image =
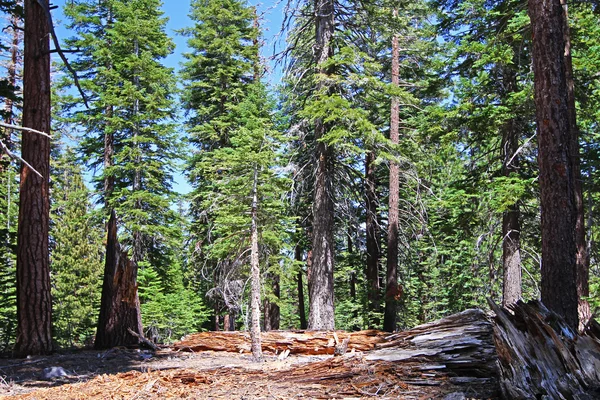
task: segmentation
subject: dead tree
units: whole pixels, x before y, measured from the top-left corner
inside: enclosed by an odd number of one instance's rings
[[[105,267],[101,301],[101,306],[96,337],[94,345],[96,349],[103,349],[121,346],[138,345],[143,334],[138,293],[137,276],[137,264],[129,259],[126,252],[122,250],[118,241],[116,215],[113,209],[108,225]]]

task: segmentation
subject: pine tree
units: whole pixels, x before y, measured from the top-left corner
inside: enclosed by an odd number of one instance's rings
[[[240,125],[233,110],[244,101],[255,78],[255,70],[258,65],[258,30],[254,25],[254,12],[245,2],[236,0],[192,1],[190,17],[195,26],[182,30],[187,37],[191,51],[183,56],[186,58],[181,71],[184,82],[183,102],[188,114],[186,125],[190,143],[197,149],[188,160],[188,177],[193,189],[191,195],[191,243],[195,250],[192,259],[198,274],[212,279],[207,290],[213,302],[216,321],[223,307],[229,317],[239,312],[239,300],[242,293],[239,276],[235,273],[235,260],[225,258],[218,262],[208,254],[213,245],[220,239],[211,206],[206,203],[213,193],[212,180],[205,175],[204,165],[213,163],[211,151],[228,148],[232,131],[239,129]]]
[[[578,298],[576,276],[576,257],[577,251],[575,237],[577,214],[575,191],[575,169],[572,156],[579,150],[573,148],[571,137],[566,73],[564,56],[565,46],[565,28],[567,24],[560,0],[556,0],[547,5],[538,1],[530,1],[528,10],[532,21],[533,45],[533,66],[535,81],[536,118],[538,131],[541,203],[542,241],[542,271],[541,294],[542,300],[548,308],[564,318],[568,325],[574,330],[578,330]]]
[[[208,249],[208,257],[213,260],[232,260],[229,269],[239,277],[250,276],[252,282],[251,301],[252,305],[251,316],[252,320],[253,354],[257,360],[261,358],[260,341],[254,342],[260,331],[260,269],[264,270],[279,254],[286,231],[287,225],[284,216],[285,206],[282,202],[286,187],[287,181],[276,169],[278,165],[278,154],[284,142],[283,135],[274,128],[272,106],[268,101],[268,96],[262,84],[258,82],[250,87],[246,98],[238,106],[231,108],[231,113],[235,116],[239,126],[229,131],[229,146],[212,150],[204,163],[197,165],[203,169],[203,175],[211,184],[212,191],[208,193],[202,205],[214,217],[214,225],[213,229],[216,239]]]
[[[84,186],[81,168],[77,163],[73,149],[67,148],[55,160],[52,167],[53,183],[51,194],[52,205],[51,216],[51,261],[54,320],[54,337],[59,344],[69,346],[86,344],[90,342],[95,330],[100,301],[100,288],[98,284],[102,278],[102,227],[93,222],[90,191]]]
[[[17,245],[17,340],[15,346],[15,354],[19,356],[48,353],[52,351],[52,309],[50,282],[48,236],[50,207],[49,203],[50,137],[27,131],[22,134],[21,149],[22,157],[30,166],[22,165],[20,179],[19,214]],[[48,1],[37,2],[32,0],[25,0],[25,12],[23,88],[23,126],[46,134],[50,133],[51,104],[50,95],[50,22],[47,16],[49,9]]]
[[[160,61],[173,51],[173,44],[165,32],[166,19],[162,15],[159,0],[136,1],[74,2],[65,10],[72,22],[70,26],[79,35],[67,41],[69,45],[81,49],[82,53],[73,64],[84,78],[80,82],[88,94],[90,110],[73,110],[72,119],[86,127],[86,136],[81,148],[91,167],[105,166],[96,187],[109,208],[117,210],[125,225],[127,234],[124,242],[132,246],[134,261],[148,261],[154,266],[159,266],[171,238],[176,217],[169,205],[173,200],[172,175],[178,148],[172,119],[173,111],[174,76],[172,70],[163,66]],[[111,143],[110,150],[105,148],[106,139]],[[111,160],[105,161],[107,149]],[[110,177],[110,185],[105,181]]]
[[[16,329],[16,248],[18,205],[18,169],[3,148],[0,152],[0,297],[0,348],[5,350],[10,348],[14,345]],[[8,31],[7,43],[0,43],[0,50],[9,52],[10,56],[6,66],[6,76],[0,79],[0,97],[4,98],[4,108],[0,113],[4,122],[11,125],[19,124],[18,111],[20,100],[17,95],[19,83],[18,78],[22,65],[22,16],[23,12],[21,2],[6,1],[0,4],[0,9],[9,21],[6,31]],[[10,151],[15,150],[12,142],[11,130],[2,127],[0,135],[0,142]]]
[[[174,164],[179,149],[175,132],[173,96],[175,89],[175,79],[172,70],[161,64],[162,59],[172,52],[173,44],[165,31],[166,19],[162,16],[160,0],[146,0],[132,1],[108,0],[103,2],[77,1],[69,4],[65,10],[76,36],[68,40],[69,46],[82,50],[73,64],[74,68],[82,77],[81,84],[87,94],[90,106],[87,110],[66,107],[65,111],[71,111],[70,120],[85,127],[85,136],[81,149],[90,167],[102,167],[96,186],[105,207],[105,212],[116,211],[125,229],[123,243],[131,248],[131,257],[134,264],[146,265],[157,270],[165,282],[177,237],[177,216],[170,206],[176,198],[172,190]],[[134,286],[137,273],[132,274]]]

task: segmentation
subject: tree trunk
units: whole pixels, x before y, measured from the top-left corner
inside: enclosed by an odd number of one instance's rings
[[[117,225],[115,212],[112,211],[108,226],[105,267],[100,310],[98,325],[94,347],[98,349],[105,349],[119,346],[138,345],[139,337],[143,337],[140,309],[137,287],[137,267],[136,263],[128,259],[127,253],[121,250],[117,235]]]
[[[365,157],[365,183],[366,205],[366,239],[367,261],[366,265],[367,295],[369,318],[368,324],[370,329],[379,327],[380,321],[378,314],[380,311],[380,292],[379,269],[380,248],[379,245],[379,231],[377,221],[377,210],[378,204],[376,191],[375,156],[375,152],[369,151]]]
[[[275,302],[268,301],[270,300],[265,298],[264,305],[264,321],[265,331],[276,330],[280,330],[280,309],[279,305]],[[271,283],[273,295],[278,299],[280,298],[280,278],[278,274],[268,273],[265,279]]]
[[[334,315],[334,292],[333,279],[334,257],[334,209],[332,188],[333,170],[333,150],[331,146],[319,140],[325,136],[329,129],[322,119],[317,119],[315,123],[315,135],[317,168],[314,188],[312,244],[312,264],[308,282],[310,307],[309,312],[308,329],[315,330],[333,330],[335,326]],[[334,32],[334,0],[315,0],[315,29],[316,33],[315,58],[317,69],[317,93],[323,96],[328,95],[329,89],[324,81],[326,76],[330,74],[324,63],[333,55],[332,41]]]
[[[52,310],[49,263],[49,178],[50,140],[46,137],[32,132],[22,132],[22,156],[42,177],[25,165],[21,165],[20,182],[20,201],[18,225],[17,272],[17,315],[18,321],[15,354],[21,356],[48,353],[52,351]],[[26,0],[25,5],[23,115],[23,126],[50,134],[51,103],[49,38],[50,28],[46,12],[49,5],[47,0],[42,1],[43,6],[33,0]]]
[[[257,192],[258,169],[255,164],[254,169],[254,173],[252,194],[251,225],[251,289],[251,325],[250,329],[251,339],[251,347],[253,358],[257,361],[262,360],[260,321],[260,269],[259,264],[258,241],[257,212],[258,203]]]
[[[502,303],[504,307],[515,303],[521,299],[522,291],[520,240],[520,208],[517,202],[503,212],[502,230],[503,240],[503,290]],[[519,157],[517,153],[519,147],[520,125],[517,119],[513,117],[504,124],[501,149],[503,159],[502,172],[503,176],[508,177],[518,172],[519,168]],[[516,91],[517,87],[516,74],[513,68],[509,66],[504,68],[503,74],[504,84],[504,95],[508,96]]]
[[[135,165],[134,171],[132,191],[134,195],[138,197],[135,203],[135,209],[141,211],[143,207],[142,202],[139,198],[139,194],[142,190],[142,165],[141,154],[142,150],[139,141],[140,126],[137,120],[139,112],[139,100],[136,96],[133,102],[133,115],[134,119],[133,128],[133,136],[135,151],[134,161]],[[132,261],[137,263],[143,260],[143,233],[138,229],[133,232],[132,237],[133,241],[132,246]],[[138,92],[140,89],[140,77],[135,73],[133,79],[134,84]],[[139,44],[136,38],[134,41],[134,55],[139,58]]]
[[[303,271],[300,266],[297,276],[298,300],[298,310],[300,321],[300,329],[307,329],[307,324],[305,308],[304,288],[303,283]],[[295,247],[295,261],[302,262],[302,249],[298,243]]]
[[[577,219],[572,143],[570,133],[567,88],[564,53],[564,13],[559,0],[529,0],[529,14],[531,19],[533,40],[533,63],[537,127],[538,131],[538,157],[541,200],[542,253],[541,292],[542,302],[551,310],[563,317],[569,326],[576,330],[578,326],[578,306],[576,276],[576,261],[577,251],[574,233]]]
[[[585,298],[589,296],[589,266],[590,260],[587,253],[585,226],[584,204],[581,173],[581,168],[579,148],[579,130],[577,125],[572,58],[571,51],[570,31],[568,23],[568,8],[566,0],[561,0],[564,12],[564,44],[565,71],[567,90],[567,104],[569,120],[571,158],[573,167],[576,213],[575,241],[577,250],[576,257],[576,266],[579,322],[579,329],[581,332],[591,317],[591,311],[590,306]]]
[[[115,182],[114,171],[107,172],[114,164],[113,155],[114,157],[114,133],[112,128],[110,125],[114,110],[112,105],[106,105],[105,110],[104,146],[103,160],[104,172],[104,189],[105,211],[112,211],[112,208],[110,204],[110,200],[114,191]],[[112,18],[112,11],[109,10],[107,18],[107,27],[111,26],[113,21]],[[107,70],[112,70],[112,65],[109,61],[106,66]],[[111,44],[111,40],[109,39],[106,45],[110,48]]]
[[[398,283],[397,279],[398,267],[398,245],[399,223],[399,168],[398,163],[392,160],[390,164],[389,187],[388,235],[387,242],[387,260],[386,283],[385,308],[383,330],[393,332],[396,328],[396,323]],[[393,97],[391,107],[390,136],[390,141],[394,144],[399,144],[399,98]],[[392,41],[392,85],[399,85],[399,59],[398,36],[394,35]],[[394,10],[394,16],[398,12]]]

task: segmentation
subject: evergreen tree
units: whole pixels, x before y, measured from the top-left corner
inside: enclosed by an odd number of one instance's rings
[[[106,202],[108,208],[117,210],[125,225],[127,235],[124,242],[132,247],[132,256],[135,261],[147,261],[157,268],[169,250],[176,214],[168,207],[173,200],[172,175],[178,148],[172,119],[173,111],[174,76],[172,70],[161,65],[161,60],[173,51],[173,44],[165,32],[166,19],[162,15],[159,0],[137,1],[72,2],[65,11],[72,22],[69,26],[79,35],[68,41],[69,46],[82,49],[73,66],[84,77],[80,82],[88,94],[90,110],[73,109],[72,121],[81,123],[86,131],[82,147],[85,159],[93,167],[104,167],[97,183],[97,189]],[[105,140],[110,133],[110,163],[105,163]],[[113,183],[107,191],[106,177]]]
[[[134,1],[108,0],[103,2],[77,1],[69,3],[65,11],[70,20],[70,27],[77,35],[67,41],[68,45],[82,50],[73,64],[75,70],[82,76],[81,84],[87,94],[90,106],[87,110],[77,109],[75,101],[64,111],[70,111],[70,121],[85,127],[85,136],[81,148],[85,159],[91,167],[102,169],[96,184],[107,213],[116,210],[124,227],[123,243],[130,248],[133,263],[156,269],[164,284],[168,283],[168,271],[178,238],[177,215],[170,207],[175,199],[172,187],[174,165],[179,149],[175,132],[173,95],[175,90],[175,78],[172,70],[160,64],[162,60],[173,51],[173,44],[165,31],[166,20],[160,9],[160,0],[138,0]],[[137,273],[132,274],[134,286]]]
[[[52,307],[50,281],[48,236],[50,206],[49,201],[50,139],[51,100],[50,95],[50,40],[49,1],[25,0],[25,11],[23,89],[23,126],[47,134],[45,135],[28,131],[22,133],[21,148],[22,157],[29,165],[22,164],[20,174],[19,211],[17,242],[17,339],[15,345],[15,354],[19,356],[48,353],[52,351]]]
[[[578,330],[578,298],[576,276],[576,258],[577,250],[575,236],[577,213],[575,190],[575,169],[572,156],[578,152],[570,136],[570,120],[568,106],[567,81],[564,54],[567,22],[560,1],[553,1],[548,5],[538,1],[530,1],[528,9],[532,23],[536,113],[539,150],[542,245],[541,299],[548,308],[564,318],[567,324],[574,330]]]
[[[8,349],[14,346],[16,326],[16,248],[18,205],[19,200],[18,195],[19,184],[17,179],[18,173],[17,166],[6,153],[3,146],[10,151],[14,150],[11,130],[3,127],[0,133],[0,186],[0,314],[0,349]],[[18,111],[20,100],[17,95],[19,83],[18,77],[22,66],[22,16],[23,12],[21,2],[5,1],[0,3],[0,9],[8,20],[8,26],[4,29],[10,34],[0,44],[0,50],[9,52],[9,59],[6,65],[6,75],[0,79],[0,97],[4,99],[4,108],[0,113],[4,122],[11,125],[19,124]]]
[[[54,321],[54,336],[59,345],[70,346],[89,343],[95,331],[100,301],[100,290],[99,283],[102,278],[102,235],[103,228],[95,223],[92,214],[90,191],[84,185],[80,166],[77,164],[75,155],[72,149],[68,148],[55,160],[52,171],[53,183],[51,194],[52,205],[51,216],[51,261]]]
[[[213,192],[212,179],[205,175],[205,166],[214,163],[212,151],[226,148],[231,145],[231,133],[241,127],[233,110],[246,99],[250,86],[255,79],[255,70],[258,65],[258,31],[254,24],[254,12],[245,2],[236,0],[192,1],[190,17],[195,26],[182,30],[188,38],[189,53],[183,54],[186,59],[182,67],[182,76],[185,82],[183,96],[184,105],[188,113],[186,124],[190,143],[197,149],[188,161],[188,177],[193,189],[191,195],[191,244],[195,250],[192,259],[198,274],[207,277],[211,282],[205,282],[208,286],[204,291],[211,294],[216,320],[223,307],[231,316],[238,312],[242,286],[236,272],[235,261],[225,256],[216,263],[216,259],[208,254],[221,237],[211,207],[207,202]]]

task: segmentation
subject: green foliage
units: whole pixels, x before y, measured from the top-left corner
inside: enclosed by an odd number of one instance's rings
[[[16,331],[16,249],[18,206],[18,173],[13,163],[8,163],[6,169],[0,173],[0,351],[8,349],[14,344]]]
[[[90,192],[84,185],[81,169],[75,162],[75,156],[72,149],[66,149],[59,157],[54,159],[52,165],[52,177],[51,244],[51,269],[53,305],[53,315],[54,337],[59,345],[69,347],[90,344],[95,332],[100,303],[100,292],[103,270],[103,245],[102,241],[103,227],[93,222],[91,210]]]
[[[123,243],[134,246],[133,257],[137,260],[148,260],[154,265],[161,265],[169,252],[170,240],[176,233],[176,214],[170,207],[175,198],[172,189],[173,171],[179,150],[173,119],[175,82],[173,71],[161,64],[162,60],[173,51],[174,44],[165,32],[166,19],[162,16],[160,0],[138,0],[132,1],[112,0],[100,2],[82,0],[68,3],[64,11],[70,21],[69,26],[76,35],[67,41],[68,46],[82,49],[72,66],[82,76],[81,84],[88,97],[90,108],[86,110],[77,109],[78,99],[64,98],[63,112],[68,121],[83,127],[85,134],[81,149],[85,160],[91,167],[98,168],[104,165],[105,138],[110,137],[114,140],[113,165],[102,169],[96,180],[101,199],[108,203],[108,208],[114,208],[124,223],[126,233]],[[115,189],[110,193],[103,193],[106,178],[114,179]]]
[[[139,270],[138,279],[140,287],[139,292],[144,330],[144,334],[151,340],[163,343],[171,343],[180,339],[184,335],[201,331],[203,325],[208,317],[208,313],[201,299],[197,294],[188,289],[184,288],[180,273],[172,277],[176,282],[168,286],[168,292],[163,289],[165,287],[158,274],[154,269],[145,266]],[[181,269],[177,266],[171,270],[176,273]]]

